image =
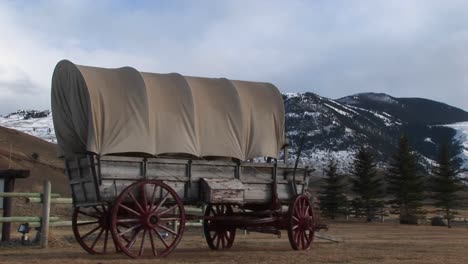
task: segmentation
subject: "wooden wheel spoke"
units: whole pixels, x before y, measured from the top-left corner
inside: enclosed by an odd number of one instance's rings
[[[119,219],[116,221],[118,224],[122,224],[120,226],[129,227],[124,225],[123,224],[126,223],[131,223],[140,222],[140,219],[132,218],[130,219]]]
[[[174,235],[177,235],[177,231],[176,233],[175,231],[168,228],[164,226],[157,224],[157,228],[158,227]]]
[[[225,248],[226,246],[225,240],[226,240],[225,232],[224,232],[222,233],[221,234],[221,240],[222,248]]]
[[[219,243],[221,239],[219,235],[218,236],[216,240],[216,248],[219,248]]]
[[[89,222],[84,222],[78,223],[75,225],[79,226],[82,226],[94,224],[98,224],[101,222],[97,221],[93,221]]]
[[[214,208],[210,206],[209,209],[210,212],[212,212],[212,214],[209,214],[215,216],[217,214],[214,209]]]
[[[156,229],[152,229],[155,233],[161,242],[165,245],[166,249],[170,247],[169,246],[165,240]]]
[[[132,200],[137,207],[138,209],[141,213],[145,213],[147,211],[145,210],[144,210],[140,204],[131,192],[129,192],[128,195]]]
[[[138,216],[141,216],[141,214],[130,208],[122,204],[119,204],[119,208],[120,207],[128,211],[129,212],[130,212]]]
[[[93,207],[95,210],[96,211],[101,215],[104,213],[100,210],[99,210],[97,206],[93,206]]]
[[[144,212],[147,212],[148,210],[148,205],[147,201],[146,192],[145,184],[143,184],[141,185],[142,201],[142,205],[144,208]]]
[[[150,201],[150,210],[152,213],[153,209],[153,206],[155,202],[156,195],[156,191],[158,186],[156,185],[152,185],[154,186],[152,194]]]
[[[98,235],[95,239],[90,248],[93,249],[96,244],[102,235],[104,231],[104,229],[101,229]]]
[[[138,235],[141,230],[142,229],[138,229],[133,235],[129,242],[127,243],[126,247],[129,251],[136,241]]]
[[[307,247],[306,238],[305,240],[306,235],[304,231],[302,233],[301,239],[302,241],[303,249],[306,249]]]
[[[156,247],[155,249],[154,241],[152,233],[152,229],[150,229],[148,233],[152,249],[153,256],[157,256]]]
[[[303,215],[306,216],[310,216],[309,212],[310,206],[311,205],[307,205]]]
[[[142,238],[140,246],[139,256],[142,256],[144,249],[144,245],[146,233],[147,230],[145,229],[143,232]]]
[[[170,192],[166,190],[166,194],[164,195],[162,199],[159,203],[156,208],[151,211],[151,213],[153,213],[157,211],[166,201],[170,193]]]
[[[297,238],[299,246],[300,249],[304,248],[304,245],[302,245],[302,230],[299,230],[298,235],[297,233]]]
[[[169,212],[174,209],[178,207],[177,203],[176,205],[174,205],[167,209],[163,211],[158,213],[159,212],[156,212],[158,215],[159,216],[166,214],[168,212]]]
[[[106,253],[107,251],[107,246],[109,231],[109,229],[106,229],[105,234],[103,249],[103,252]]]
[[[90,235],[96,231],[100,228],[102,227],[98,226],[94,228],[90,231],[81,237],[84,241],[89,235]]]
[[[142,224],[139,224],[134,226],[129,228],[123,232],[119,232],[118,235],[122,237],[124,235],[127,233],[132,231],[142,226],[140,225]]]
[[[301,229],[297,230],[296,231],[294,234],[294,239],[298,245],[299,243],[299,238],[300,230]]]

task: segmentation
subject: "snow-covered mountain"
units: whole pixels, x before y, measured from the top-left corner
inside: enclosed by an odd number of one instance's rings
[[[334,100],[311,93],[289,93],[284,95],[286,115],[286,134],[290,141],[289,157],[293,163],[299,142],[304,136],[304,145],[301,162],[311,165],[320,173],[330,158],[336,158],[342,171],[347,171],[352,163],[354,153],[359,146],[366,144],[373,147],[378,158],[380,166],[384,166],[394,151],[401,133],[406,133],[414,150],[420,154],[422,164],[429,165],[436,157],[438,144],[450,138],[459,142],[460,157],[463,161],[465,167],[468,171],[468,113],[462,110],[442,103],[420,98],[396,98],[385,94],[365,93],[350,96]],[[50,142],[56,143],[52,119],[50,111],[21,110],[5,116],[0,116],[0,126],[12,128],[43,139]]]
[[[459,123],[458,123],[446,125],[448,127],[450,127],[456,130],[456,134],[454,137],[455,140],[459,141],[462,147],[462,149],[459,155],[463,162],[462,168],[468,170],[468,122],[461,122]]]
[[[388,162],[398,143],[399,136],[404,133],[408,136],[413,149],[419,154],[421,164],[427,168],[437,156],[437,148],[440,143],[449,139],[456,139],[462,143],[457,145],[461,152],[460,156],[465,162],[464,166],[468,168],[468,158],[464,158],[463,144],[468,144],[468,139],[462,137],[462,132],[457,132],[456,128],[461,126],[449,125],[459,122],[468,121],[468,113],[462,110],[442,103],[420,98],[396,98],[386,94],[368,93],[357,94],[334,100],[311,93],[302,94],[284,94],[286,113],[286,131],[293,147],[295,149],[305,133],[304,160],[312,162],[319,170],[329,157],[335,157],[345,170],[352,161],[352,156],[357,148],[364,144],[372,146],[382,167]],[[290,154],[294,153],[293,149]]]

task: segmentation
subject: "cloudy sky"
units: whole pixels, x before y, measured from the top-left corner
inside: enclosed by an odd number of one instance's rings
[[[383,92],[398,97],[423,97],[440,101],[468,110],[468,1],[457,0],[347,1],[215,1],[138,1],[84,0],[18,1],[0,0],[0,114],[26,108],[49,109],[51,76],[56,63],[62,59],[69,59],[78,64],[106,67],[132,66],[142,71],[159,72],[177,72],[187,75],[228,78],[272,82],[284,92],[299,92],[310,91],[326,97],[336,98],[360,92]]]

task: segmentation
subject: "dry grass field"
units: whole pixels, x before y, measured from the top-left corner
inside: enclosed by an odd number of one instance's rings
[[[391,223],[355,223],[332,223],[328,234],[342,238],[345,242],[337,243],[321,240],[314,242],[312,249],[304,252],[294,251],[290,249],[286,233],[280,238],[270,235],[253,233],[246,235],[239,233],[232,249],[228,251],[213,251],[209,250],[200,234],[200,230],[188,230],[176,250],[166,258],[131,260],[124,255],[115,253],[104,256],[89,255],[80,249],[78,244],[74,243],[69,229],[53,229],[50,249],[42,249],[32,246],[24,246],[4,247],[0,248],[0,263],[44,263],[51,264],[58,263],[63,264],[86,263],[243,263],[399,263],[468,263],[468,255],[465,251],[468,247],[468,227],[457,227],[450,229],[443,227],[419,226],[408,226]]]

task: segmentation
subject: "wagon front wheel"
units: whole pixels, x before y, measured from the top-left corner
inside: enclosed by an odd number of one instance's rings
[[[315,217],[310,199],[307,195],[302,194],[297,196],[291,203],[289,206],[288,215],[288,236],[291,246],[295,250],[305,250],[309,249],[313,241],[315,228]]]
[[[166,256],[177,246],[183,234],[185,226],[185,216],[183,203],[175,191],[169,185],[157,180],[143,180],[127,187],[118,197],[112,210],[111,227],[112,236],[118,247],[129,257],[136,258],[147,255],[154,256]]]
[[[75,238],[82,248],[90,254],[104,254],[109,252],[113,247],[117,251],[117,247],[113,242],[110,233],[110,216],[109,207],[106,205],[95,205],[97,206],[81,207],[75,207],[72,218],[72,227]]]
[[[236,230],[235,228],[225,226],[216,218],[222,217],[229,216],[233,214],[233,210],[231,205],[224,205],[208,205],[205,211],[203,223],[204,234],[208,245],[212,250],[219,250],[228,249],[232,247],[235,238]]]

